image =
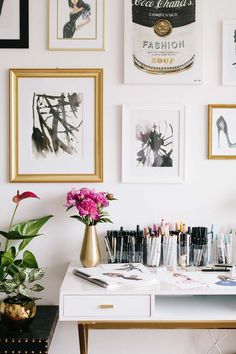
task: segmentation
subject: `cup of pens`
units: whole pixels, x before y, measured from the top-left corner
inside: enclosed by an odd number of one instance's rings
[[[154,225],[152,231],[151,228],[145,228],[145,236],[146,244],[145,242],[146,250],[145,254],[146,256],[146,262],[147,266],[154,267],[156,267],[160,266],[161,257],[162,239],[161,235],[158,232],[156,225]]]
[[[208,245],[207,247],[208,239],[208,229],[204,227],[193,227],[192,229],[192,233],[191,237],[192,241],[192,255],[191,260],[192,258],[192,264],[195,266],[205,266],[207,265],[208,257]]]

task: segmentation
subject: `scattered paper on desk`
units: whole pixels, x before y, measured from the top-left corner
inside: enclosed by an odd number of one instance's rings
[[[206,282],[209,287],[215,289],[222,289],[220,288],[228,289],[226,288],[231,289],[236,287],[236,278],[223,274],[207,275],[206,274],[202,275],[202,277]]]
[[[121,286],[138,287],[155,283],[157,280],[156,276],[149,271],[143,264],[139,263],[130,263],[124,264],[117,263],[115,264],[102,264],[96,267],[90,268],[78,268],[74,269],[73,273],[77,276],[103,287],[117,286]]]
[[[189,289],[202,287],[206,287],[206,283],[202,280],[200,274],[194,273],[185,273],[177,272],[169,273],[169,272],[165,274],[161,280],[162,281],[164,282],[182,289]]]

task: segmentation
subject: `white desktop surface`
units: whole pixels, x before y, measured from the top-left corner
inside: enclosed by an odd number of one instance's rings
[[[147,321],[220,321],[236,321],[236,287],[225,287],[213,288],[208,285],[208,281],[214,276],[225,273],[220,272],[216,274],[210,273],[197,272],[205,284],[196,288],[182,289],[177,286],[165,283],[164,278],[169,275],[167,271],[156,271],[150,268],[150,271],[155,273],[157,280],[155,285],[134,288],[130,287],[125,288],[124,286],[110,289],[101,287],[91,283],[86,280],[76,277],[72,272],[74,268],[80,267],[79,262],[72,262],[69,266],[60,290],[60,321],[102,321],[106,320],[113,321],[130,321],[134,320]],[[183,272],[184,275],[191,276],[191,272]]]

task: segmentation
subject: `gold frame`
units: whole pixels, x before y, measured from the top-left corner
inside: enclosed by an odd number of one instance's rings
[[[93,183],[98,182],[103,182],[103,69],[99,69],[94,69],[9,69],[9,79],[10,83],[9,87],[10,93],[10,105],[9,109],[10,115],[9,143],[10,163],[10,182],[89,182]],[[94,132],[94,174],[19,174],[19,151],[18,114],[18,94],[18,80],[23,78],[93,78],[94,80],[95,99],[94,120],[95,125]]]
[[[94,329],[104,330],[125,329],[163,329],[236,329],[236,320],[224,320],[220,321],[212,320],[204,320],[192,321],[188,320],[180,321],[158,321],[154,320],[146,321],[111,321],[92,321],[78,322],[78,333],[80,345],[80,354],[88,354],[89,334],[89,330]]]
[[[105,41],[106,43],[105,30],[105,14],[106,16],[105,9],[105,0],[102,0],[103,8],[103,15],[102,34],[102,47],[100,48],[58,48],[50,47],[50,1],[52,1],[53,0],[48,0],[48,50],[51,51],[104,51],[106,50]]]
[[[236,104],[209,104],[208,107],[208,159],[217,159],[221,160],[225,159],[229,160],[236,159],[236,153],[235,151],[235,155],[213,155],[212,152],[212,143],[213,139],[212,134],[212,125],[213,111],[215,108],[230,109],[235,109],[236,111]]]

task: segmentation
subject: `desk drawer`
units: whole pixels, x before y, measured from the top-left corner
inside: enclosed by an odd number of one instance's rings
[[[64,295],[64,317],[99,317],[103,318],[110,317],[131,317],[150,316],[150,295],[111,295],[107,296],[103,295],[88,295],[90,296],[82,295],[81,296],[75,295]]]

